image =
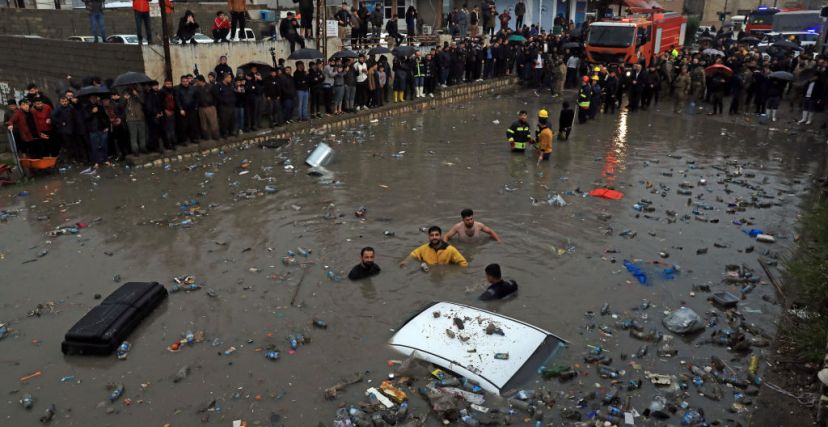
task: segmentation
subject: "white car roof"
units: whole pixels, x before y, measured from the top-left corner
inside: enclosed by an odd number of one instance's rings
[[[499,394],[508,392],[535,376],[539,367],[566,345],[566,341],[546,331],[526,323],[495,313],[462,304],[447,302],[438,302],[425,308],[402,326],[388,343],[393,349],[407,356],[413,356],[434,364],[478,382],[483,389],[489,392]],[[490,323],[503,330],[504,335],[485,333]],[[464,329],[460,330],[455,323],[455,317],[463,320]],[[495,358],[496,353],[508,353],[508,359],[504,360]]]

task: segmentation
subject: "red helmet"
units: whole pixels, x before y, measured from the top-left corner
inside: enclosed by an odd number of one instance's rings
[[[588,83],[590,79],[590,77],[588,76],[583,76],[582,81],[586,83]]]

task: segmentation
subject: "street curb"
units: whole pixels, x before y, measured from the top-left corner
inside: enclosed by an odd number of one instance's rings
[[[143,168],[162,167],[167,164],[183,161],[199,156],[218,152],[222,150],[248,146],[252,144],[261,144],[272,139],[289,139],[295,135],[307,133],[313,130],[329,131],[407,113],[438,108],[442,106],[461,102],[489,92],[496,93],[518,88],[516,77],[506,77],[486,81],[470,83],[441,90],[435,97],[397,103],[389,103],[382,107],[341,116],[329,116],[302,123],[295,123],[278,128],[259,131],[223,140],[202,141],[196,146],[179,147],[173,155],[151,154],[126,157],[126,163],[137,169]]]

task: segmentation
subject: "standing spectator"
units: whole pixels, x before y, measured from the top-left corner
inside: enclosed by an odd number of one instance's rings
[[[421,52],[416,50],[412,65],[412,72],[414,80],[415,92],[415,97],[420,98],[425,97],[424,90],[426,66],[425,63],[421,57]]]
[[[361,48],[361,43],[362,39],[361,32],[362,23],[357,13],[351,13],[351,17],[350,21],[351,27],[351,47],[357,49]]]
[[[95,43],[99,42],[98,38],[100,37],[100,42],[105,42],[106,38],[105,22],[104,17],[104,0],[84,0],[85,7],[89,11],[90,27],[91,32],[94,37],[94,41]]]
[[[381,36],[383,20],[383,8],[382,3],[376,3],[373,11],[371,14],[371,23],[372,27],[373,37],[377,43],[378,43]]]
[[[233,133],[234,135],[249,132],[249,127],[247,127],[246,113],[247,103],[246,82],[244,77],[240,71],[234,83],[235,104],[234,105],[234,122]]]
[[[212,30],[212,35],[214,43],[227,42],[229,41],[227,39],[230,32],[231,24],[229,19],[223,11],[219,11],[216,15],[213,25]]]
[[[220,83],[224,81],[224,76],[229,75],[233,79],[233,71],[231,67],[227,63],[227,57],[223,55],[219,58],[219,62],[214,69],[216,76],[216,81]]]
[[[360,26],[359,29],[359,41],[361,46],[368,46],[367,36],[368,36],[369,21],[371,16],[366,5],[365,0],[360,0],[358,8],[356,14],[359,19]]]
[[[498,18],[500,22],[500,31],[503,31],[509,29],[509,21],[511,20],[511,16],[508,9],[504,9],[502,13],[498,16]]]
[[[293,12],[288,12],[286,18],[282,19],[279,25],[279,33],[282,38],[288,40],[290,45],[290,51],[292,54],[295,50],[295,44],[299,44],[301,48],[305,48],[304,40],[298,33],[299,25]]]
[[[161,121],[163,116],[163,101],[160,94],[160,87],[158,81],[153,81],[150,85],[150,90],[146,92],[144,99],[144,112],[147,125],[147,133],[148,137],[147,146],[148,150],[155,150],[163,154],[163,145],[161,141],[163,130]]]
[[[309,120],[309,100],[310,82],[303,61],[297,61],[296,64],[297,69],[292,75],[297,94],[298,106],[298,121],[305,121]]]
[[[194,37],[200,25],[195,21],[195,17],[192,11],[186,9],[184,16],[179,20],[178,29],[176,36],[181,44],[185,44],[189,42],[193,44],[197,43]]]
[[[179,85],[175,90],[175,98],[178,121],[178,142],[182,145],[186,145],[187,141],[194,144],[198,144],[201,132],[199,124],[198,106],[197,99],[196,90],[191,84],[191,80],[189,76],[181,76]]]
[[[464,38],[467,36],[469,20],[468,19],[468,11],[465,4],[463,4],[462,8],[458,11],[457,16],[457,24],[460,37]]]
[[[213,90],[213,84],[208,85],[203,75],[199,75],[196,79],[195,96],[196,103],[198,110],[199,127],[201,131],[201,137],[208,140],[217,140],[221,137],[216,106],[216,99]]]
[[[16,133],[18,140],[18,148],[23,155],[32,158],[40,158],[40,147],[38,144],[39,135],[37,132],[35,120],[31,110],[31,104],[29,100],[24,98],[19,103],[19,107],[14,113],[7,123],[8,129]]]
[[[279,75],[280,69],[275,67],[271,69],[270,74],[263,82],[264,89],[263,92],[269,108],[270,128],[281,126],[282,122],[281,117],[281,107],[280,103],[281,99],[281,90],[279,84]]]
[[[149,0],[132,0],[132,6],[134,14],[134,18],[136,27],[136,33],[138,40],[138,45],[142,44],[143,39],[142,30],[142,22],[145,29],[147,44],[150,44],[152,39],[150,14],[149,13]]]
[[[297,95],[296,87],[293,80],[291,67],[285,67],[285,71],[279,75],[279,84],[281,95],[282,118],[287,123],[292,123],[293,121],[294,106]]]
[[[231,74],[224,74],[220,83],[214,85],[213,90],[214,97],[218,108],[219,126],[221,137],[226,138],[232,135],[235,127],[234,120],[236,101],[236,96],[232,81],[234,80]]]
[[[348,4],[347,2],[343,2],[340,9],[337,12],[334,17],[336,19],[338,27],[338,37],[343,44],[350,36],[351,26],[351,15]],[[352,49],[354,47],[352,41]]]
[[[325,77],[322,70],[320,68],[320,62],[315,62],[311,61],[309,64],[308,80],[309,86],[309,93],[310,117],[315,117],[319,118],[323,117],[324,105],[324,86]]]
[[[74,115],[74,109],[70,104],[69,98],[64,95],[60,97],[58,106],[52,111],[51,120],[54,131],[52,138],[56,140],[59,147],[63,147],[66,151],[74,148],[75,143],[74,139],[75,125],[76,121]]]
[[[479,32],[480,16],[481,15],[480,10],[477,6],[470,11],[469,16],[469,36],[473,38],[477,37]]]
[[[246,77],[246,83],[245,87],[246,97],[246,107],[247,129],[254,131],[259,130],[262,112],[262,98],[264,91],[264,83],[261,74],[254,65]]]
[[[355,95],[356,111],[358,111],[362,108],[365,108],[368,103],[368,67],[365,63],[365,57],[362,53],[358,58],[358,62],[354,64],[354,69],[356,73],[356,91]]]
[[[92,169],[96,169],[101,165],[106,163],[106,152],[108,135],[111,124],[107,115],[100,103],[100,98],[96,95],[91,95],[84,109],[83,115],[91,146],[90,157],[92,165]]]
[[[313,37],[313,28],[314,6],[315,0],[293,0],[294,3],[298,3],[301,17],[301,34],[303,38]]]
[[[333,80],[333,115],[342,115],[342,107],[345,91],[345,85],[344,81],[346,72],[342,64],[338,62],[335,65]]]
[[[245,24],[247,9],[246,0],[228,0],[228,7],[231,17],[231,21],[230,40],[246,40]]]
[[[136,155],[147,152],[147,128],[144,111],[144,95],[135,85],[124,92],[126,125],[128,130],[130,141],[130,150],[133,155]]]
[[[516,25],[515,30],[520,31],[524,24],[524,17],[526,10],[526,6],[523,0],[519,0],[515,6]]]
[[[324,104],[326,113],[331,114],[333,111],[332,106],[334,94],[334,85],[339,61],[338,59],[333,61],[325,61],[322,70],[324,77],[323,87],[324,93]],[[343,88],[343,96],[344,94],[344,86]]]
[[[51,106],[44,103],[40,97],[35,97],[32,105],[31,112],[34,118],[36,127],[37,134],[40,136],[40,156],[55,156],[57,153],[53,146],[55,142],[51,139],[52,127],[51,115],[52,111]]]
[[[416,27],[418,18],[417,9],[412,5],[406,10],[405,17],[407,32],[407,36],[409,40],[413,40],[416,35]]]
[[[108,116],[111,124],[110,139],[110,145],[112,149],[110,153],[115,156],[115,160],[124,160],[129,151],[129,135],[125,120],[124,102],[118,93],[113,93],[110,99],[102,99],[102,105]]]
[[[435,69],[434,64],[434,60],[431,53],[427,54],[423,63],[424,67],[424,91],[423,96],[427,95],[433,98],[436,85]]]
[[[393,81],[394,101],[396,103],[405,101],[405,92],[408,76],[408,69],[402,58],[395,58],[393,67],[394,77]]]
[[[345,73],[343,78],[344,88],[344,111],[350,112],[354,112],[354,106],[356,94],[357,82],[357,73],[351,63],[351,59],[346,59],[343,67]]]
[[[163,87],[159,93],[161,99],[163,110],[163,114],[161,117],[162,137],[165,149],[173,150],[177,144],[176,125],[176,104],[175,93],[172,80],[165,78]]]

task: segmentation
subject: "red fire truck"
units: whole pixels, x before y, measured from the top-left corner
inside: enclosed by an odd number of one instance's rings
[[[640,9],[630,8],[631,14],[621,18],[598,21],[590,24],[585,41],[585,48],[588,60],[592,63],[607,64],[632,64],[644,62],[648,66],[654,57],[670,51],[674,48],[681,49],[684,43],[687,19],[679,13],[671,12],[666,12],[660,9]]]

